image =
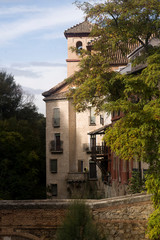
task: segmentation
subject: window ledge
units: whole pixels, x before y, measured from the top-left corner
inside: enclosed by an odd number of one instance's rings
[[[58,150],[60,151],[56,150],[51,150],[51,153],[54,154],[62,154],[63,152],[63,150]]]

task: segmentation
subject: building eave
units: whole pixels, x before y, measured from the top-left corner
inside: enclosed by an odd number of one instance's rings
[[[42,93],[42,94],[44,97],[48,97],[55,93],[59,90],[64,87],[68,84],[65,78],[64,80],[49,90]]]
[[[87,134],[89,135],[96,135],[105,134],[105,131],[107,128],[112,126],[112,123],[105,125],[102,127],[92,131]]]

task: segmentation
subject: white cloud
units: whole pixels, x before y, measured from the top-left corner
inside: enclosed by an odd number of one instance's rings
[[[78,22],[82,20],[82,12],[78,10],[73,6],[68,6],[66,7],[45,9],[43,9],[43,12],[35,14],[29,15],[28,17],[22,18],[13,22],[7,23],[5,23],[1,21],[0,26],[0,43],[1,45],[6,43],[7,42],[17,38],[26,34],[40,30],[44,30],[68,23],[70,23],[76,20]]]
[[[31,62],[29,63],[15,63],[10,66],[13,68],[29,68],[33,66],[38,67],[66,67],[66,64],[62,63],[46,62]]]
[[[55,32],[51,33],[45,34],[39,37],[39,39],[46,40],[57,39],[64,38],[64,34],[62,33]]]
[[[28,76],[28,74],[24,74],[20,76],[19,74],[14,74],[15,79],[17,83],[24,86],[28,86],[31,88],[37,89],[38,86],[38,88],[47,90],[51,88],[57,84],[65,78],[66,78],[66,67],[43,67],[43,68],[40,66],[33,66],[31,67],[22,69],[25,71],[23,73],[27,72],[27,70],[31,72],[33,75],[33,72],[35,76]],[[39,74],[39,77],[35,77],[37,73],[38,76]]]
[[[7,7],[1,7],[0,10],[0,16],[9,15],[19,14],[30,13],[37,13],[44,12],[44,9],[40,8],[38,8],[35,6],[29,7],[31,6],[18,6],[14,7],[10,7],[6,8]]]
[[[33,72],[35,71],[27,69],[22,69],[10,67],[3,67],[1,68],[3,72],[4,71],[5,71],[14,76],[21,76],[19,77],[23,76],[31,78],[39,78],[40,76],[41,75],[37,72]]]

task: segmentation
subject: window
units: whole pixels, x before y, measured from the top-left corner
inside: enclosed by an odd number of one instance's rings
[[[100,124],[104,125],[104,119],[103,115],[100,115]]]
[[[89,125],[95,125],[96,124],[96,120],[94,108],[92,106],[90,109]]]
[[[51,184],[51,195],[53,196],[57,196],[57,184]]]
[[[53,173],[57,173],[57,159],[50,159],[50,171]]]
[[[60,109],[58,108],[54,108],[53,111],[53,127],[56,127],[54,128],[59,127],[60,127]]]
[[[50,149],[51,153],[63,153],[63,143],[60,138],[60,133],[55,133],[54,136],[54,140],[50,142]]]
[[[76,43],[76,47],[77,49],[78,55],[80,55],[82,48],[82,43],[83,42],[79,41]]]
[[[56,151],[60,151],[61,147],[60,134],[61,133],[55,133],[55,147]]]
[[[90,147],[92,151],[94,147],[95,149],[96,147],[96,135],[91,135],[90,138]]]
[[[83,160],[78,160],[78,172],[83,172]]]

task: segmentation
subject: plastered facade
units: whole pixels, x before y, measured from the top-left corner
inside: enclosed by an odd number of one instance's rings
[[[88,43],[91,39],[91,37],[68,37],[67,40],[68,56],[67,61],[66,59],[67,63],[67,77],[68,77],[74,74],[74,72],[79,70],[79,67],[78,66],[80,58],[78,58],[80,57],[76,54],[77,53],[72,51],[72,48],[76,48],[76,45],[78,41],[82,42],[82,48],[85,49],[86,49],[86,47]]]
[[[53,184],[57,184],[57,195],[51,198],[71,198],[71,192],[75,187],[77,192],[82,191],[84,183],[88,182],[89,176],[89,172],[88,174],[90,159],[90,155],[84,148],[85,145],[90,145],[90,137],[88,134],[89,132],[94,130],[103,126],[100,122],[100,116],[95,116],[95,125],[90,125],[89,116],[90,118],[90,108],[84,112],[78,113],[75,110],[71,100],[68,100],[65,94],[68,89],[68,85],[64,85],[63,87],[57,90],[55,94],[51,95],[49,99],[46,98],[46,166],[46,175],[47,177],[46,182],[48,187]],[[92,38],[85,36],[78,36],[71,36],[67,37],[67,47],[68,51],[67,66],[67,77],[71,76],[74,72],[78,70],[79,57],[76,53],[71,50],[71,47],[76,47],[77,42],[82,42],[82,48],[86,49],[87,44]],[[60,134],[60,138],[63,143],[63,153],[50,152],[50,144],[53,139],[56,133]],[[104,189],[104,185],[101,179],[101,173],[100,168],[96,167],[97,176],[96,181],[96,185],[100,193]],[[60,111],[60,126],[55,128],[53,125],[53,120],[54,116],[53,113],[55,108],[58,108]],[[55,173],[51,172],[50,167],[50,162],[53,158],[57,160],[57,172]],[[104,118],[104,124],[110,123],[110,118],[105,113]],[[80,172],[78,168],[78,162],[82,161],[82,171]],[[95,186],[95,181],[91,181],[91,186]],[[97,141],[98,142],[102,141],[102,137],[99,137]],[[67,183],[70,181],[71,183]]]
[[[109,116],[105,113],[101,113],[103,117],[103,122],[102,124],[100,115],[95,115],[95,121],[92,125],[90,121],[91,113],[91,106],[86,111],[78,113],[75,110],[71,100],[68,100],[66,94],[68,90],[68,85],[64,81],[49,91],[49,95],[44,99],[46,103],[46,166],[47,186],[56,185],[56,194],[53,195],[51,189],[49,189],[49,197],[61,199],[66,198],[81,197],[85,197],[85,190],[88,186],[93,192],[93,188],[99,195],[95,197],[111,197],[124,195],[128,193],[128,180],[131,176],[133,168],[139,169],[138,163],[136,161],[126,162],[120,159],[112,152],[108,158],[107,166],[103,166],[107,172],[102,174],[102,169],[100,164],[93,169],[93,164],[97,163],[97,158],[95,161],[91,156],[91,152],[87,151],[87,146],[91,146],[91,137],[88,133],[94,131],[103,127],[103,126],[111,123],[111,116]],[[78,66],[79,62],[79,55],[72,51],[71,47],[75,48],[80,41],[82,48],[87,49],[87,44],[91,39],[88,34],[81,32],[77,33],[73,28],[66,34],[68,54],[67,59],[67,77],[71,76],[74,72],[79,70]],[[51,143],[57,134],[59,135],[62,143],[62,151],[50,151]],[[53,126],[54,114],[54,109],[59,109],[60,124],[58,127]],[[102,145],[103,139],[102,141],[103,135],[97,133],[96,138],[96,147]],[[53,173],[50,166],[51,160],[57,160],[57,170]],[[123,63],[118,65],[112,65],[111,69],[115,71],[119,71],[119,69],[124,67]],[[120,115],[115,115],[114,119],[112,118],[112,124],[121,117],[121,112]],[[142,171],[148,167],[143,162],[141,165]],[[91,176],[90,172],[94,170],[95,177]],[[107,180],[101,179],[105,175]],[[79,24],[78,28],[83,25]]]

